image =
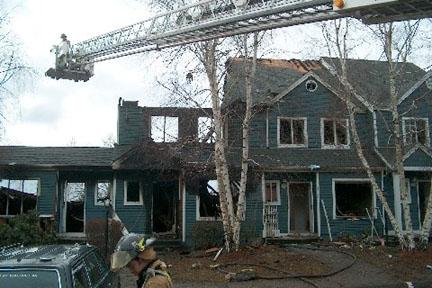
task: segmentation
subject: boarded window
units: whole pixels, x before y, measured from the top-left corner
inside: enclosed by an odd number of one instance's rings
[[[371,184],[368,182],[335,182],[336,212],[336,216],[341,217],[367,217],[366,207],[368,209],[370,214],[374,213],[373,204],[373,194]]]
[[[17,179],[0,179],[0,215],[16,215],[29,212],[36,209],[38,192],[39,186],[39,180],[25,179],[15,180]]]
[[[199,214],[199,220],[212,220],[219,219],[221,215],[219,203],[219,193],[218,184],[217,180],[210,180],[206,181],[200,181],[199,198],[199,208],[198,206]]]
[[[279,182],[275,181],[266,181],[265,186],[265,200],[266,204],[278,204],[280,203],[279,196]]]
[[[151,116],[151,136],[154,142],[178,142],[178,117],[158,116]]]
[[[348,132],[348,119],[322,119],[322,132],[323,144],[324,146],[341,147],[349,145],[348,137],[349,133]]]
[[[279,129],[280,129],[279,133],[280,145],[305,145],[307,137],[306,132],[306,123],[305,119],[285,118],[281,118],[279,124]]]
[[[110,200],[111,190],[111,182],[109,181],[98,181],[96,187],[95,204],[98,205],[104,205],[104,204],[106,200]]]
[[[405,140],[405,144],[409,145],[416,144],[429,145],[429,139],[428,122],[426,119],[410,118],[404,118],[403,120],[404,126],[403,124],[404,130]]]
[[[126,183],[126,203],[131,204],[137,204],[141,203],[140,191],[140,187],[139,182],[135,181],[130,181]]]
[[[199,117],[198,120],[198,138],[200,142],[207,143],[214,143],[215,141],[215,137],[214,122],[212,118],[206,117]]]

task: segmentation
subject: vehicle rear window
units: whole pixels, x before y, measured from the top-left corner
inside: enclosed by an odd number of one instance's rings
[[[48,270],[26,269],[14,269],[6,270],[2,269],[0,272],[0,287],[16,288],[29,287],[59,288],[61,286],[58,272],[55,270]]]

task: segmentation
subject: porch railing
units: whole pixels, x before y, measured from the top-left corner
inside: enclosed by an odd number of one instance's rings
[[[278,206],[276,205],[265,205],[264,208],[264,236],[267,237],[278,237],[280,233],[280,231],[278,227]]]

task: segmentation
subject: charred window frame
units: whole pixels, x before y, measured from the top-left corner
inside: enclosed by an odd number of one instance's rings
[[[151,137],[154,142],[161,143],[172,143],[178,141],[179,134],[178,117],[162,116],[151,116]]]
[[[196,198],[196,213],[198,221],[213,221],[221,219],[221,214],[219,200],[219,191],[218,184],[217,180],[213,179],[214,180],[204,180],[200,181],[199,186],[199,193]]]
[[[4,216],[8,217],[22,214],[37,209],[37,199],[39,195],[40,187],[40,179],[0,179],[0,216]]]
[[[333,219],[342,218],[368,218],[366,208],[368,209],[371,216],[376,217],[375,209],[376,205],[376,199],[369,179],[333,179]]]
[[[308,138],[307,133],[307,118],[296,118],[282,117],[278,117],[278,147],[307,147],[307,142]]]
[[[334,149],[345,149],[349,148],[350,144],[349,129],[349,123],[348,119],[337,119],[321,118],[321,144],[323,148]]]
[[[264,203],[267,205],[279,205],[281,204],[280,197],[280,181],[276,180],[267,180],[265,181],[264,192]]]
[[[100,180],[96,183],[95,188],[95,206],[104,206],[106,201],[109,200],[110,202],[112,195],[112,185],[111,181],[107,180]]]
[[[138,181],[125,181],[124,184],[124,206],[142,205],[143,203],[142,190],[142,186],[140,182]]]
[[[421,144],[429,147],[430,145],[429,123],[428,118],[403,117],[402,122],[404,145],[410,145]]]
[[[206,143],[214,143],[216,138],[214,124],[214,119],[209,117],[198,117],[198,138],[199,142]]]

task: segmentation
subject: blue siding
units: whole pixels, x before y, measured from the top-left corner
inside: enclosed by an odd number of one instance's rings
[[[432,167],[432,158],[423,151],[419,149],[413,153],[409,158],[404,161],[404,166],[407,167]]]
[[[134,144],[139,143],[143,140],[144,136],[144,116],[142,108],[136,105],[133,105],[130,103],[118,107],[118,143],[121,145]]]

